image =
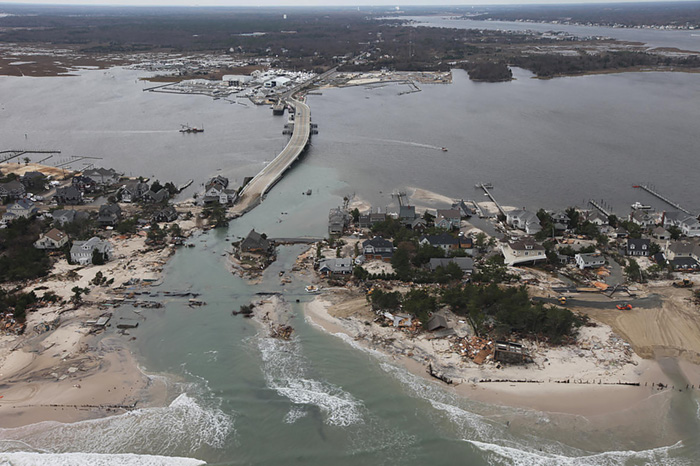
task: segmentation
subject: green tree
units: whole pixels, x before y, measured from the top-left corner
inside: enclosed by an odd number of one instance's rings
[[[358,208],[354,208],[350,213],[351,214],[353,223],[357,224],[359,221],[360,213]]]
[[[391,264],[398,279],[403,281],[407,281],[412,278],[412,274],[408,251],[406,248],[398,248],[394,253],[391,260]]]
[[[677,226],[673,225],[668,227],[667,230],[669,232],[671,240],[679,240],[682,234],[682,230]]]
[[[424,324],[429,320],[430,316],[437,308],[437,299],[429,293],[429,291],[425,289],[417,289],[417,288],[409,291],[403,298],[403,310],[407,313],[416,317]]]
[[[627,265],[624,269],[625,274],[627,275],[629,279],[640,283],[644,281],[643,273],[640,267],[635,259],[630,257],[627,262]]]

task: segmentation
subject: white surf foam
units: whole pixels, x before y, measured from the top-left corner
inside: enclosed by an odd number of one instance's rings
[[[675,458],[671,456],[673,451],[682,447],[682,441],[670,446],[640,451],[612,451],[573,457],[539,451],[531,451],[489,443],[472,440],[464,440],[486,453],[487,458],[491,464],[500,464],[518,466],[612,466],[631,464],[660,465],[667,466],[689,466],[693,464],[690,460]]]
[[[258,344],[263,360],[263,369],[267,384],[271,388],[294,403],[300,405],[315,405],[321,410],[326,424],[345,427],[363,422],[362,410],[362,403],[351,395],[340,388],[330,383],[313,379],[306,376],[306,369],[307,365],[303,357],[298,341],[286,341],[270,338],[259,338]],[[286,419],[290,419],[289,413]]]
[[[207,464],[199,459],[188,458],[129,454],[110,454],[76,453],[49,454],[28,452],[20,452],[16,453],[0,453],[0,465],[5,466],[197,466]]]
[[[158,455],[170,454],[195,455],[199,448],[205,446],[220,448],[224,446],[226,440],[233,428],[233,419],[217,408],[207,408],[200,405],[191,397],[183,393],[174,400],[169,406],[140,409],[109,417],[67,424],[55,422],[46,422],[13,429],[0,429],[0,441],[6,445],[5,451],[9,451],[10,442],[20,442],[32,446],[35,450],[59,453],[76,452],[84,452],[110,454],[129,452]]]

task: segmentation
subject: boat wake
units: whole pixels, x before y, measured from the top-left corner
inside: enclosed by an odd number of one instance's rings
[[[314,406],[320,409],[326,424],[334,426],[346,427],[363,422],[362,410],[363,404],[351,395],[335,385],[308,377],[307,364],[302,354],[300,345],[297,340],[288,341],[264,337],[258,340],[258,345],[263,361],[263,371],[268,386],[295,404],[285,418],[285,422],[292,423],[306,415],[306,410],[300,410],[300,406]]]

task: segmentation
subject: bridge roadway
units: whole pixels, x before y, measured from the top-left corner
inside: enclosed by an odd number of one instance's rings
[[[235,216],[243,215],[260,203],[265,195],[281,178],[284,173],[301,154],[309,142],[311,126],[310,117],[310,108],[304,103],[290,97],[287,102],[295,107],[294,127],[290,140],[280,154],[271,162],[264,167],[243,189],[237,202],[229,212]]]

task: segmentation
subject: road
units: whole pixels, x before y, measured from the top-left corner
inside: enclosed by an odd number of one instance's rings
[[[236,217],[249,211],[259,203],[265,195],[299,156],[307,145],[310,135],[310,109],[306,104],[290,97],[287,102],[295,107],[294,129],[289,141],[281,153],[249,182],[243,190],[237,203],[230,211]]]

